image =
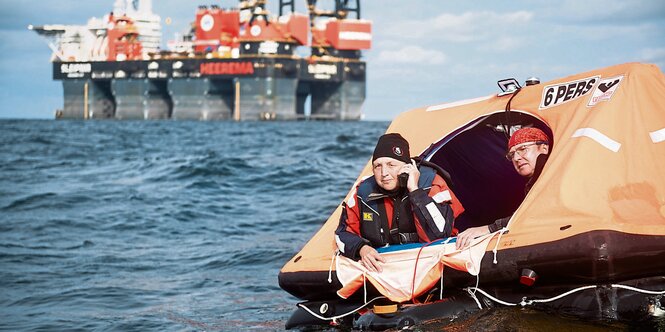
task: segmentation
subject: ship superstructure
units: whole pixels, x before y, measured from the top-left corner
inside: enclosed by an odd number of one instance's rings
[[[282,0],[279,4],[279,16],[274,16],[267,10],[265,0],[239,1],[237,8],[225,9],[215,5],[197,7],[191,30],[177,36],[176,40],[168,43],[168,50],[161,50],[161,18],[153,13],[151,0],[116,0],[113,11],[101,18],[91,18],[85,26],[61,25],[29,26],[47,39],[52,50],[53,78],[62,81],[64,93],[64,108],[56,112],[56,118],[83,119],[93,118],[138,119],[266,120],[279,119],[287,120],[307,118],[316,119],[357,120],[362,117],[361,108],[365,98],[366,64],[361,58],[361,51],[371,48],[371,22],[360,19],[360,1],[335,0],[334,9],[327,11],[318,9],[317,0],[307,0],[308,15],[297,13],[293,1]],[[310,55],[300,56],[294,51],[301,46],[310,46]],[[308,101],[310,112],[305,112]]]

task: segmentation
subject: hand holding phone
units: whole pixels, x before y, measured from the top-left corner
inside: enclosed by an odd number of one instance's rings
[[[399,188],[407,188],[407,186],[409,175],[408,173],[402,173],[398,175],[398,184]]]
[[[412,158],[411,163],[403,165],[400,171],[401,172],[398,176],[398,184],[400,188],[405,188],[410,192],[417,189],[419,177],[420,173],[416,164]]]

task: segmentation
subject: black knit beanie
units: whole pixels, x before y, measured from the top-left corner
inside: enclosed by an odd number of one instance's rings
[[[409,143],[398,133],[391,133],[389,134],[385,134],[380,137],[373,153],[372,162],[381,157],[388,157],[402,161],[406,163],[410,163]]]

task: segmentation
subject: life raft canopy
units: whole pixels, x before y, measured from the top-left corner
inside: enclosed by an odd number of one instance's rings
[[[552,280],[585,281],[607,280],[620,281],[661,273],[665,268],[661,238],[665,237],[665,182],[661,179],[665,164],[665,78],[657,65],[628,63],[582,73],[540,84],[523,86],[518,93],[493,94],[475,99],[420,108],[400,114],[385,131],[399,133],[409,141],[412,152],[441,166],[451,174],[457,195],[465,206],[467,216],[455,222],[461,228],[490,223],[497,218],[512,215],[507,234],[489,244],[488,250],[498,248],[499,263],[493,272],[498,277],[510,275],[501,270],[501,254],[521,250],[526,254],[535,246],[550,245],[543,255],[553,254],[579,263],[577,271],[551,270]],[[281,288],[302,299],[333,298],[339,286],[330,267],[336,248],[334,234],[341,212],[340,204],[322,227],[280,271],[279,280]],[[538,180],[524,198],[524,181],[504,157],[508,135],[504,128],[518,125],[539,127],[552,138],[549,158]],[[562,251],[571,239],[579,242],[574,252]],[[372,174],[369,161],[356,181]],[[547,277],[540,269],[541,282],[547,282]],[[612,257],[612,261],[597,261],[601,257]],[[550,262],[544,255],[540,262]],[[353,194],[354,184],[346,198]],[[648,256],[650,263],[643,262]]]

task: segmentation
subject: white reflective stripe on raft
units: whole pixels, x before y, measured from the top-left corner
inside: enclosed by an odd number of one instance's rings
[[[491,98],[495,96],[494,94],[488,96],[470,99],[463,100],[454,102],[430,106],[426,109],[426,112],[437,111],[463,105],[470,104],[486,100]]]
[[[439,232],[443,232],[445,228],[446,222],[445,218],[443,216],[434,202],[432,202],[428,204],[427,203],[426,207],[439,231]]]
[[[576,130],[572,137],[580,137],[584,136],[592,139],[606,148],[614,152],[616,152],[620,149],[621,145],[619,142],[615,141],[597,130],[592,128],[582,128],[577,130]]]
[[[652,141],[655,143],[659,143],[665,141],[665,128],[652,132],[649,133],[650,136]]]

